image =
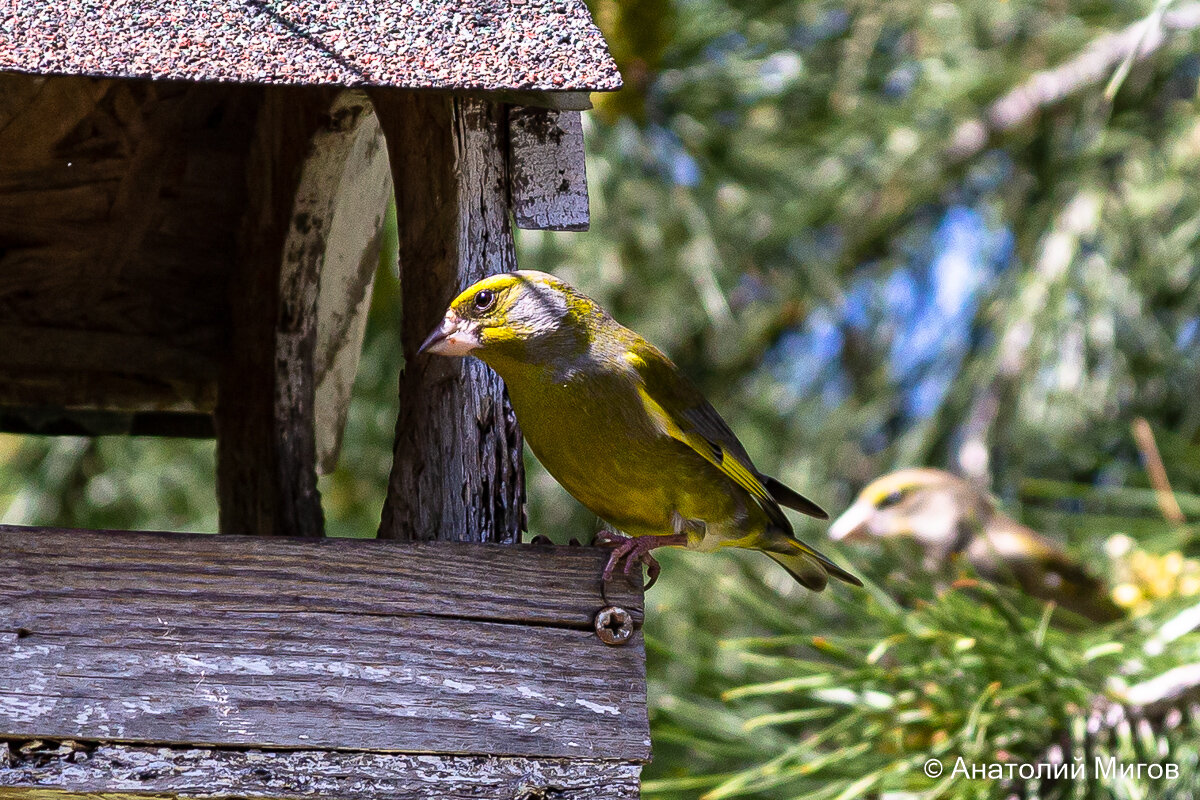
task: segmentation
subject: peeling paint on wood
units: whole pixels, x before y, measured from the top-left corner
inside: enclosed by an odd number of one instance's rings
[[[635,763],[586,759],[537,759],[476,756],[424,755],[307,751],[276,752],[104,745],[80,750],[58,747],[4,758],[4,745],[0,745],[0,800],[121,800],[149,795],[196,799],[237,797],[279,800],[334,798],[341,800],[559,800],[637,800],[641,766]]]
[[[584,146],[581,116],[579,111],[559,111],[524,107],[511,109],[509,118],[510,182],[514,217],[518,228],[575,231],[588,230],[589,213]]]

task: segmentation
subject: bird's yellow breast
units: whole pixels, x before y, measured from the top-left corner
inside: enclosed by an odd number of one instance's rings
[[[689,447],[667,435],[641,402],[636,374],[626,369],[565,371],[555,374],[529,364],[496,364],[505,378],[516,415],[530,448],[551,475],[586,507],[621,531],[634,535],[673,533],[673,512],[689,519],[700,519],[719,529],[747,516],[748,495],[730,483],[719,471]]]

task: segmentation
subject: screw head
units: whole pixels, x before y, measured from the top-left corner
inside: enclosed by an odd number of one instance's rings
[[[609,606],[599,610],[594,619],[594,628],[601,641],[609,646],[619,646],[628,642],[632,637],[634,629],[633,616],[623,608],[613,606]]]

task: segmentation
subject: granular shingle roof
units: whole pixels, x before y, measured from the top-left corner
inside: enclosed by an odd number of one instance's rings
[[[0,0],[0,71],[281,84],[385,85],[418,88],[499,90],[606,90],[620,88],[620,75],[582,0]]]

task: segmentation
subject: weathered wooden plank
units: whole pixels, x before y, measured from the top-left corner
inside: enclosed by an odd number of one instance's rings
[[[488,101],[503,103],[510,105],[558,110],[585,111],[593,108],[590,92],[558,91],[523,91],[519,90],[473,91],[469,90],[461,94]]]
[[[575,231],[588,230],[589,212],[583,132],[580,111],[557,111],[534,108],[512,108],[509,116],[510,183],[513,213],[518,228]]]
[[[0,368],[40,368],[51,367],[64,370],[105,372],[148,375],[163,379],[181,379],[191,381],[215,380],[218,370],[218,361],[206,352],[216,348],[214,343],[202,344],[196,349],[177,347],[156,337],[107,332],[48,327],[24,327],[0,324]],[[218,340],[218,331],[210,331],[211,340]]]
[[[296,800],[312,798],[347,800],[518,800],[637,800],[641,765],[619,761],[504,758],[480,756],[415,755],[313,751],[241,751],[140,747],[106,744],[87,749],[48,746],[22,755],[14,747],[7,760],[0,742],[0,800],[124,800],[149,794],[185,798],[262,798],[266,800]]]
[[[504,106],[489,101],[435,94],[380,90],[371,94],[387,143],[396,196],[403,309],[401,336],[406,364],[401,380],[394,460],[379,533],[381,538],[517,541],[524,524],[524,485],[521,437],[499,377],[477,360],[416,356],[420,343],[439,322],[448,304],[464,287],[487,275],[517,268],[509,220],[507,152],[502,143],[507,129]]]
[[[597,548],[479,546],[449,542],[398,543],[369,540],[328,539],[316,542],[287,539],[110,531],[96,532],[0,525],[0,585],[9,591],[69,594],[82,602],[113,597],[113,592],[129,590],[173,606],[203,609],[208,602],[224,608],[235,596],[244,608],[294,612],[440,616],[587,629],[597,608],[614,603],[640,615],[642,595],[623,580],[612,581],[601,595],[600,572],[608,554]]]
[[[143,338],[158,338],[175,346],[212,345],[211,356],[223,355],[228,345],[226,281],[221,264],[232,257],[219,247],[207,247],[184,240],[175,240],[173,253],[158,249],[162,243],[144,247],[137,260],[128,263],[119,277],[105,277],[89,272],[90,243],[63,241],[40,247],[13,245],[0,256],[0,313],[7,324],[34,327],[61,328],[67,319],[71,328],[107,333],[122,333]],[[219,262],[207,277],[184,269],[197,257]],[[98,293],[103,299],[87,305]],[[0,239],[0,249],[8,244]]]
[[[641,636],[621,648],[603,645],[590,626],[595,612],[612,602],[640,614],[640,594],[618,580],[602,595],[599,578],[606,554],[596,549],[285,539],[0,528],[0,737],[138,741],[195,745],[317,748],[639,760],[649,757]]]
[[[144,376],[25,368],[11,369],[0,368],[0,404],[12,408],[43,408],[51,415],[60,410],[119,410],[130,412],[211,412],[216,403],[216,386],[214,382],[198,381],[170,381]]]
[[[134,603],[131,614],[115,603],[100,603],[103,616],[57,603],[20,618],[34,626],[30,635],[7,634],[2,643],[4,686],[0,691],[0,730],[4,737],[134,741],[182,745],[247,746],[568,757],[645,758],[649,748],[637,738],[636,718],[645,715],[644,689],[634,690],[640,666],[635,647],[607,648],[591,632],[439,619],[375,618],[297,613],[274,619],[210,610],[201,617]],[[0,621],[12,623],[12,612],[0,611]]]

